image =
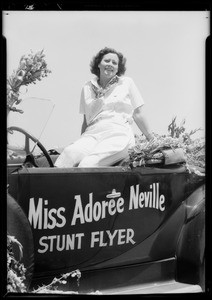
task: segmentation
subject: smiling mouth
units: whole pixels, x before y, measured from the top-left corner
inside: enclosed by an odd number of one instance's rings
[[[107,73],[112,73],[114,70],[110,68],[106,68],[105,71]]]
[[[113,68],[113,67],[106,66],[105,69],[107,70],[111,70],[112,72]]]

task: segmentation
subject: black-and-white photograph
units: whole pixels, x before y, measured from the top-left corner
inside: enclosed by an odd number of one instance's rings
[[[210,32],[210,12],[206,10],[141,11],[61,10],[33,10],[33,4],[22,10],[3,10],[3,36],[6,40],[7,128],[7,293],[91,295],[109,295],[199,293],[205,293],[205,184],[206,42]]]

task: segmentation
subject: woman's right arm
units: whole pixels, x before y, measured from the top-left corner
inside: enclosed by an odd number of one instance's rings
[[[87,124],[86,119],[84,114],[84,117],[81,130],[81,134],[83,134],[85,131],[87,127]]]

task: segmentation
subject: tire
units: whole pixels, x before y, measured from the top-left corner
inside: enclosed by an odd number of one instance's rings
[[[31,227],[27,218],[25,214],[19,204],[8,194],[7,197],[7,233],[10,235],[15,237],[22,246],[23,254],[21,258],[19,246],[15,243],[12,243],[12,249],[14,256],[16,260],[23,264],[26,269],[26,274],[25,272],[26,279],[24,282],[28,290],[33,276],[34,266],[34,248],[33,237]]]

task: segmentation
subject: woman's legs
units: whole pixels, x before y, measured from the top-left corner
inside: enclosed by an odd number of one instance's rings
[[[128,156],[128,150],[130,146],[134,143],[134,135],[130,126],[126,124],[119,124],[108,122],[100,121],[100,122],[88,128],[81,138],[75,142],[64,149],[64,150],[55,162],[55,166],[63,168],[77,166],[84,167],[109,166],[122,159]]]
[[[106,166],[110,166],[122,159],[126,158],[128,155],[128,151],[130,143],[129,142],[129,135],[128,135],[124,132],[119,132],[114,135],[110,136],[109,137],[104,139],[97,144],[92,152],[83,158],[79,164],[79,167],[85,167]]]
[[[61,168],[75,167],[82,159],[91,153],[91,152],[94,148],[96,146],[97,142],[95,138],[91,136],[82,136],[81,138],[73,143],[66,147],[57,159],[55,163],[55,166]]]

